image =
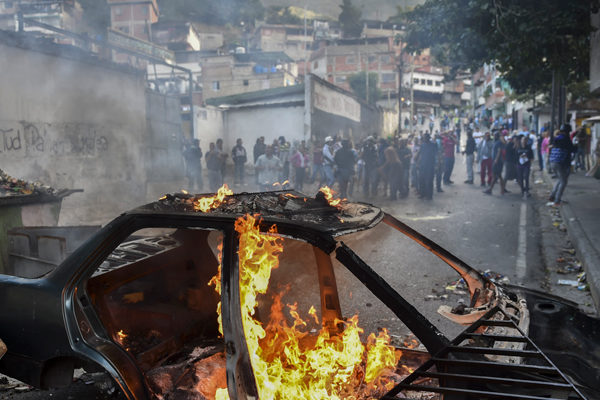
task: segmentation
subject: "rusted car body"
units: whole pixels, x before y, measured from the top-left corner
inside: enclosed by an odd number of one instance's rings
[[[593,399],[600,389],[600,350],[598,344],[600,322],[579,312],[575,305],[562,299],[526,289],[495,284],[448,251],[373,205],[358,203],[330,204],[322,194],[312,198],[293,191],[245,193],[228,196],[206,212],[194,207],[202,196],[175,194],[123,214],[105,226],[52,271],[36,279],[0,276],[0,334],[9,350],[0,361],[0,372],[41,388],[69,385],[75,367],[108,371],[128,399],[160,398],[165,370],[181,368],[190,358],[175,357],[188,345],[201,343],[211,357],[219,351],[224,362],[220,378],[231,398],[256,398],[260,395],[240,316],[239,245],[234,225],[236,220],[247,214],[261,215],[260,230],[266,233],[275,224],[279,236],[301,244],[315,261],[320,323],[334,327],[345,317],[342,309],[332,261],[344,267],[415,335],[424,350],[410,355],[419,362],[411,373],[391,385],[380,398],[399,398],[399,393],[429,392],[446,399],[495,398],[542,399]],[[470,303],[458,313],[443,308],[439,312],[467,328],[451,341],[341,240],[347,235],[371,229],[385,223],[433,253],[462,277],[468,286]],[[221,294],[205,288],[220,271]],[[215,309],[221,310],[222,336]],[[181,375],[170,387],[185,378]]]

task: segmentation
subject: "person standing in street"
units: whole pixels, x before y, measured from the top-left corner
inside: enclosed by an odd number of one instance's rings
[[[492,165],[493,163],[492,152],[494,144],[491,140],[490,133],[486,132],[483,139],[479,144],[477,154],[478,152],[478,162],[480,162],[480,171],[481,185],[483,188],[486,184],[486,174],[487,176],[487,184],[491,186],[492,176]]]
[[[524,199],[530,197],[529,188],[529,180],[531,165],[531,161],[533,160],[534,156],[532,148],[529,146],[527,137],[522,137],[520,140],[519,145],[516,152],[517,158],[517,179],[519,183],[521,190],[521,194]]]
[[[502,196],[505,192],[505,183],[502,174],[504,162],[504,154],[505,146],[503,140],[503,136],[501,136],[500,132],[496,131],[494,135],[494,142],[492,152],[492,169],[493,179],[489,188],[483,192],[486,194],[492,194],[493,188],[496,182],[500,181],[501,192]]]
[[[219,153],[220,153],[221,167],[221,182],[224,182],[226,171],[227,160],[228,154],[224,152],[223,143],[223,139],[219,138],[216,142],[216,148]]]
[[[310,182],[313,183],[316,181],[318,174],[319,184],[320,188],[323,184],[324,180],[323,163],[323,155],[322,148],[319,143],[315,143],[313,147],[312,156],[312,172]]]
[[[409,175],[411,160],[412,155],[410,149],[408,149],[407,143],[408,143],[407,139],[401,139],[399,142],[399,147],[397,150],[398,156],[402,164],[402,178],[400,188],[400,197],[404,198],[408,196],[409,192]]]
[[[207,152],[205,158],[207,166],[209,183],[209,187],[212,192],[216,193],[223,183],[222,172],[222,159],[221,154],[216,147],[215,143],[211,142],[209,145],[209,152]]]
[[[390,146],[384,150],[385,163],[380,168],[380,173],[384,175],[389,185],[390,200],[397,200],[398,193],[401,192],[402,172],[402,164],[398,156],[396,148],[392,146]]]
[[[543,139],[541,143],[541,156],[543,160],[543,164],[542,169],[544,171],[549,172],[550,167],[549,166],[549,157],[550,131],[546,129],[543,133]]]
[[[282,169],[280,178],[280,182],[284,182],[289,180],[290,164],[289,159],[291,146],[289,142],[287,142],[284,136],[280,136],[278,140],[279,140],[279,151],[278,156],[282,164]]]
[[[517,170],[518,162],[518,156],[517,152],[520,146],[520,136],[515,135],[511,138],[509,138],[508,142],[505,147],[505,172],[504,176],[505,186],[505,192],[509,192],[506,186],[509,182],[516,179],[518,180],[518,174]]]
[[[305,148],[300,145],[300,148],[296,147],[292,150],[292,155],[290,158],[290,162],[294,170],[294,188],[299,191],[303,190],[303,185],[305,177],[305,172],[308,165],[309,159]]]
[[[442,180],[444,172],[444,149],[442,141],[442,137],[436,133],[432,142],[436,145],[437,148],[435,164],[435,185],[437,193],[443,193],[442,184]]]
[[[442,144],[444,152],[444,172],[443,181],[445,185],[449,185],[454,183],[451,179],[452,174],[455,161],[455,154],[454,156],[457,141],[455,135],[450,131],[443,133],[442,140]]]
[[[552,168],[558,176],[558,179],[548,200],[553,203],[554,206],[560,206],[562,203],[562,196],[567,185],[571,167],[571,158],[574,148],[569,136],[571,129],[570,125],[563,123],[558,134],[553,140],[550,147],[550,161]]]
[[[376,187],[377,179],[377,170],[378,152],[375,144],[375,140],[373,136],[368,136],[364,145],[361,151],[360,157],[364,163],[364,173],[363,194],[368,198],[376,195],[377,185]]]
[[[473,133],[471,129],[467,129],[467,137],[465,149],[463,153],[466,157],[467,180],[463,183],[469,184],[473,184],[474,180],[473,167],[475,154],[475,145],[476,147],[475,141],[473,137]]]
[[[337,168],[337,177],[340,187],[340,194],[341,198],[348,198],[348,185],[354,174],[355,170],[355,166],[357,159],[352,147],[350,140],[344,139],[342,142],[342,146],[335,154],[334,160]]]
[[[278,183],[279,174],[282,168],[280,159],[274,155],[273,146],[267,146],[264,154],[258,157],[256,164],[256,168],[258,172],[259,185],[261,191],[268,191],[273,190],[273,184]]]
[[[247,161],[247,156],[246,149],[243,147],[241,138],[238,138],[235,145],[232,150],[232,159],[234,163],[234,184],[241,185],[245,185],[245,164]]]
[[[184,151],[183,155],[185,160],[186,170],[186,175],[188,178],[188,183],[190,190],[196,190],[201,191],[203,187],[202,168],[201,159],[203,155],[201,150],[199,146],[200,141],[197,139],[193,139],[192,144]]]
[[[415,188],[418,193],[419,183],[420,181],[418,177],[418,164],[417,160],[420,147],[420,141],[419,137],[415,136],[412,141],[412,145],[411,152],[412,156],[411,161],[411,171],[410,173],[411,177],[410,181],[411,183],[411,187]]]
[[[423,137],[423,141],[421,144],[417,158],[417,164],[419,171],[419,198],[428,200],[432,200],[433,194],[433,189],[434,169],[436,160],[437,148],[436,144],[432,142],[429,133],[426,133]]]
[[[335,162],[333,152],[333,147],[334,139],[330,136],[325,137],[325,144],[322,149],[323,161],[323,170],[325,177],[325,185],[331,188],[335,181],[334,170],[335,166]]]

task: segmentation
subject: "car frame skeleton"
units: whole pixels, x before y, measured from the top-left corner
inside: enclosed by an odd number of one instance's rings
[[[382,398],[392,399],[403,390],[437,392],[445,399],[491,398],[538,399],[585,399],[600,390],[600,352],[596,337],[600,331],[599,320],[584,315],[565,300],[523,288],[496,284],[437,244],[378,208],[367,204],[343,202],[332,206],[322,191],[314,199],[292,191],[245,193],[224,196],[207,211],[198,211],[198,199],[209,197],[178,193],[123,214],[100,230],[53,271],[40,278],[30,279],[0,275],[0,294],[2,303],[0,335],[9,350],[0,361],[0,372],[41,388],[69,385],[75,366],[107,371],[129,399],[145,399],[153,397],[146,377],[138,361],[109,333],[104,319],[99,316],[96,297],[90,293],[90,279],[112,252],[135,232],[145,228],[177,228],[215,230],[222,234],[221,305],[224,350],[226,355],[227,386],[230,398],[257,398],[258,392],[241,321],[238,251],[234,221],[245,214],[261,214],[260,230],[267,233],[270,226],[276,225],[278,234],[308,243],[314,247],[317,262],[323,324],[332,323],[341,313],[330,256],[334,256],[406,325],[428,351],[430,358]],[[341,236],[372,228],[380,223],[386,224],[412,239],[440,258],[461,276],[469,287],[470,303],[459,315],[442,306],[440,314],[469,327],[456,338],[450,341],[430,322],[343,242],[335,239]],[[560,321],[555,329],[568,333],[568,337],[560,338],[545,331],[554,326],[554,320]],[[434,385],[423,385],[423,378],[438,382]]]

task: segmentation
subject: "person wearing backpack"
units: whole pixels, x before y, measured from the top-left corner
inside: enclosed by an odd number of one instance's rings
[[[574,147],[569,136],[571,129],[570,125],[566,124],[563,124],[560,129],[558,135],[553,138],[550,148],[550,162],[554,171],[558,174],[558,179],[549,198],[549,202],[553,202],[552,206],[560,206],[561,204],[562,196],[567,185],[571,167],[571,157],[574,150]]]

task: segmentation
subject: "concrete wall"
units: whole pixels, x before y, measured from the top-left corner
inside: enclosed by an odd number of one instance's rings
[[[265,144],[270,144],[280,136],[284,136],[288,142],[292,143],[296,141],[306,140],[310,139],[304,135],[304,105],[289,106],[279,105],[262,106],[248,107],[236,109],[231,109],[225,113],[225,129],[224,146],[225,150],[230,151],[234,145],[237,138],[242,138],[245,147],[248,153],[249,162],[253,161],[252,151],[258,137],[265,136]]]
[[[194,118],[195,138],[200,140],[200,146],[205,154],[209,149],[209,142],[215,142],[219,138],[223,138],[225,134],[223,120],[223,113],[219,108],[211,106],[203,107],[194,106]]]
[[[112,66],[108,67],[10,46],[0,42],[0,105],[0,167],[11,175],[30,180],[39,180],[58,188],[83,188],[85,193],[72,195],[63,202],[60,224],[84,224],[103,223],[122,212],[145,201],[146,161],[146,103],[143,75]]]

